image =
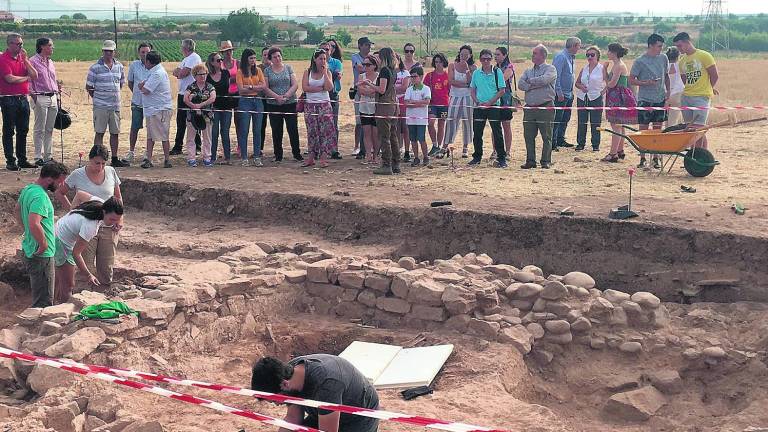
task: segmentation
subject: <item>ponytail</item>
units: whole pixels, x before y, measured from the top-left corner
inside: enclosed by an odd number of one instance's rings
[[[103,220],[106,213],[112,213],[120,215],[124,215],[124,209],[122,203],[113,196],[108,199],[107,201],[103,202],[96,200],[87,201],[81,204],[71,211],[71,213],[81,214],[85,218],[91,220]]]

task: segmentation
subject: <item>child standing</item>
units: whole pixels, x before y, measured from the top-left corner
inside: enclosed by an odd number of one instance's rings
[[[426,131],[428,123],[428,108],[431,98],[431,91],[429,87],[423,84],[424,69],[420,66],[414,66],[410,71],[410,85],[406,91],[404,99],[406,107],[406,123],[408,127],[408,135],[414,155],[412,166],[417,166],[422,162],[418,159],[420,145],[423,157],[423,166],[427,166],[429,161],[426,139]]]

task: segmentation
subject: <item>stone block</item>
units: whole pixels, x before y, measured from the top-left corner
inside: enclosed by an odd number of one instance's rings
[[[76,361],[80,361],[97,349],[100,344],[106,341],[106,334],[102,329],[93,327],[85,327],[66,337],[45,350],[44,354],[49,357],[62,357],[71,359]]]
[[[468,315],[464,314],[460,314],[451,317],[446,321],[445,326],[448,329],[456,331],[461,333],[465,333],[472,318]]]
[[[365,276],[364,286],[375,291],[380,292],[385,294],[389,292],[392,282],[392,278],[380,274],[372,273]]]
[[[404,300],[396,297],[379,297],[376,301],[376,308],[389,312],[399,314],[405,314],[409,312],[411,308],[411,304]]]
[[[631,300],[638,304],[642,307],[648,309],[655,309],[659,307],[661,303],[660,299],[652,293],[639,291],[631,295]]]
[[[496,340],[497,335],[501,328],[500,324],[497,322],[484,321],[473,318],[471,318],[468,327],[468,333],[478,336],[482,337],[489,340]]]
[[[627,421],[646,421],[668,402],[662,393],[652,386],[647,386],[636,390],[615,394],[609,398],[604,407],[604,411],[611,419]]]
[[[39,395],[44,395],[50,389],[58,387],[67,387],[73,384],[76,378],[73,373],[43,365],[37,364],[27,378],[27,385]]]
[[[344,271],[340,273],[338,277],[338,281],[341,286],[345,288],[354,289],[363,289],[365,283],[366,277],[365,271],[361,271]]]
[[[559,300],[565,298],[569,294],[568,290],[565,285],[560,282],[556,281],[549,281],[544,283],[544,287],[539,296],[544,299],[554,301]]]
[[[534,297],[538,296],[542,292],[544,288],[540,285],[535,283],[529,282],[524,282],[518,288],[514,296],[519,299],[524,299],[532,301],[535,301]]]
[[[46,349],[58,342],[62,339],[62,334],[54,334],[47,336],[43,336],[31,339],[28,339],[23,342],[21,348],[25,350],[39,355],[44,353]]]
[[[443,292],[441,299],[447,310],[452,314],[467,314],[473,311],[477,305],[477,295],[472,291],[462,286],[456,285],[449,285]]]
[[[326,259],[309,264],[306,269],[307,273],[307,280],[310,282],[322,283],[326,283],[330,282],[329,275],[330,274],[329,269],[337,264],[335,259]]]
[[[289,270],[283,272],[285,279],[288,283],[295,284],[299,284],[304,283],[307,279],[307,270]]]
[[[176,307],[176,303],[168,303],[156,300],[140,299],[131,299],[124,302],[129,306],[129,307],[139,313],[140,318],[152,320],[161,319],[166,319],[175,312]]]
[[[571,272],[566,274],[563,278],[562,283],[566,285],[572,285],[583,288],[588,289],[594,288],[596,284],[594,279],[589,275],[585,273],[581,272]]]
[[[440,306],[443,304],[442,297],[446,288],[444,284],[433,280],[426,279],[424,280],[417,280],[412,284],[408,293],[408,301],[415,304],[420,304],[432,306]]]
[[[138,328],[139,324],[139,318],[134,315],[121,315],[118,324],[112,324],[96,320],[87,320],[83,322],[83,326],[88,327],[94,327],[102,329],[107,335],[115,335]]]
[[[140,339],[152,336],[157,334],[157,329],[152,326],[144,326],[131,331],[126,334],[126,338],[130,340]]]
[[[314,296],[318,296],[327,300],[336,300],[343,295],[344,288],[326,283],[306,282],[306,289],[308,293]]]
[[[376,305],[377,294],[373,290],[367,289],[360,292],[357,298],[357,301],[366,306],[371,307],[375,307]]]
[[[502,329],[498,334],[498,338],[499,342],[513,345],[522,355],[528,354],[531,350],[534,338],[526,328],[520,325],[518,325]]]
[[[420,305],[413,305],[411,312],[414,316],[422,320],[430,321],[443,322],[448,318],[448,315],[446,309],[442,307],[436,307]]]

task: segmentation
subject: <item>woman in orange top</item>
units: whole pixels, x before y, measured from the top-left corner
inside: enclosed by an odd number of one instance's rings
[[[262,71],[258,66],[258,57],[252,49],[248,48],[242,52],[240,67],[237,73],[236,80],[240,97],[236,116],[238,141],[243,166],[249,166],[247,153],[249,125],[251,128],[253,137],[253,166],[263,166],[261,159],[262,152],[261,143],[261,124],[263,120],[262,114],[264,110],[261,95],[267,85]]]

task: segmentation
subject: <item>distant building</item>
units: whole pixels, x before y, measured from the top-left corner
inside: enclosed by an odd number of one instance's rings
[[[287,42],[296,43],[302,43],[307,37],[309,33],[305,30],[294,30],[294,34],[293,38],[289,42],[289,33],[286,29],[278,32],[278,40]]]
[[[13,22],[20,23],[23,21],[21,17],[15,16],[13,13],[5,11],[0,11],[0,22]]]
[[[356,26],[390,26],[396,24],[400,26],[417,26],[421,24],[421,16],[406,16],[384,15],[360,15],[356,16],[333,16],[333,25]]]

